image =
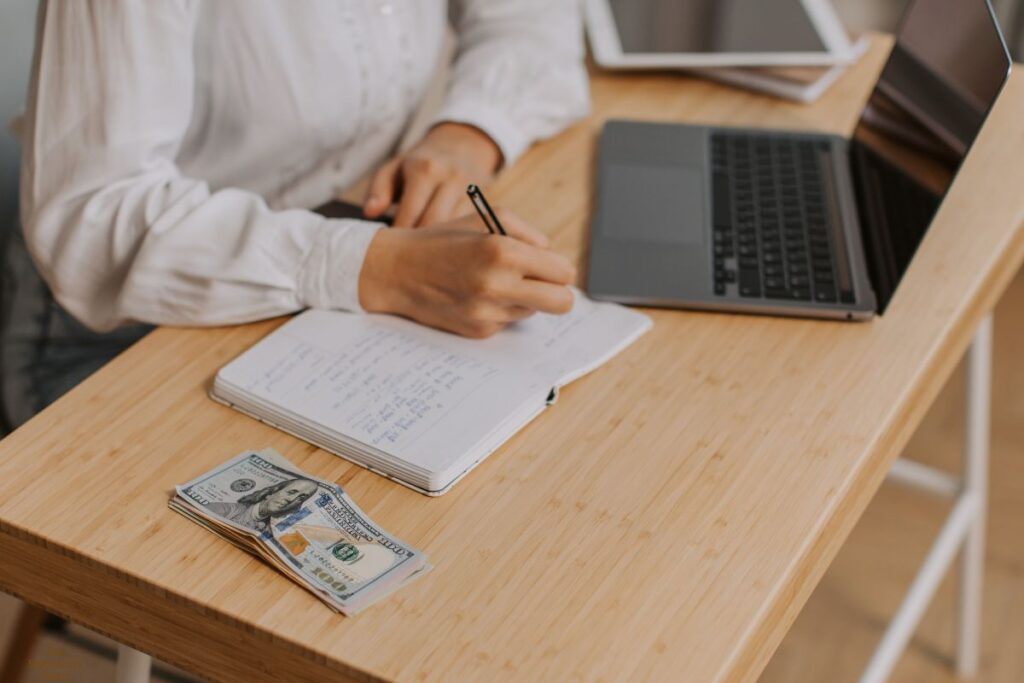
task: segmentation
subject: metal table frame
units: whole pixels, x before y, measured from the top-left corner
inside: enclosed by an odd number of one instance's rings
[[[976,675],[979,661],[988,479],[992,345],[992,318],[990,314],[979,325],[967,354],[964,435],[961,479],[911,460],[901,459],[896,461],[890,471],[888,480],[953,500],[954,504],[912,584],[878,645],[870,662],[860,679],[861,683],[880,683],[888,679],[943,578],[961,549],[961,571],[959,577],[958,613],[957,673],[964,678]]]

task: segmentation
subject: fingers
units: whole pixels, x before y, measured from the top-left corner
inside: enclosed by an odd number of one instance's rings
[[[514,323],[532,316],[537,312],[534,309],[516,305],[500,304],[495,307],[493,315],[487,317],[493,322],[498,322],[504,324]]]
[[[400,159],[392,159],[384,164],[374,175],[368,188],[363,208],[365,217],[373,219],[381,216],[391,205],[394,201],[397,189]]]
[[[470,312],[461,320],[451,326],[451,331],[464,336],[480,339],[489,337],[511,324],[534,315],[536,311],[530,308],[502,304],[490,302],[478,302],[470,305]]]
[[[534,309],[527,307],[513,305],[515,306],[506,306],[505,311],[507,318],[507,322],[514,322],[522,320],[534,315],[536,311]]]
[[[559,285],[569,285],[574,283],[577,275],[575,266],[565,257],[555,252],[540,248],[534,247],[518,242],[513,242],[507,248],[509,252],[505,258],[522,273],[524,277],[540,280]]]
[[[494,335],[513,323],[534,315],[534,310],[516,306],[510,306],[492,303],[477,302],[468,306],[464,314],[453,316],[428,316],[420,320],[426,324],[463,336],[476,339],[484,339]]]
[[[497,323],[505,325],[519,321],[536,314],[536,309],[510,304],[504,301],[497,301],[480,299],[468,303],[465,311],[467,320],[485,323]]]
[[[522,308],[557,315],[561,315],[571,311],[574,303],[573,293],[568,287],[529,279],[523,279],[511,285],[505,294],[504,301],[508,304]]]
[[[500,208],[495,210],[497,216],[508,235],[533,246],[541,248],[547,248],[550,242],[547,236],[511,212]]]
[[[393,224],[396,227],[413,227],[419,224],[420,219],[433,195],[437,186],[434,180],[424,175],[408,175],[404,178],[403,189]]]
[[[569,312],[573,306],[573,295],[569,287],[576,279],[576,267],[564,256],[544,249],[506,238],[487,238],[487,249],[495,259],[495,267],[504,271],[504,276],[490,279],[487,286],[493,298],[506,306],[513,306],[558,315]]]
[[[487,237],[480,240],[484,264],[467,299],[482,305],[497,305],[555,314],[563,314],[571,310],[573,305],[573,295],[568,286],[575,280],[575,267],[563,256],[504,237]]]
[[[473,339],[487,339],[503,329],[506,325],[501,323],[474,321],[461,321],[453,323],[442,323],[441,327],[449,331],[462,336]]]
[[[499,208],[495,210],[496,215],[509,236],[532,246],[544,249],[549,247],[550,241],[547,236],[513,213],[507,210]],[[448,222],[423,220],[424,225],[436,225],[440,227],[486,233],[487,229],[485,224],[475,211],[468,214],[458,211],[459,217]],[[460,200],[464,194],[464,191],[460,191]],[[456,205],[457,210],[462,207]]]
[[[437,187],[421,217],[417,221],[416,227],[434,225],[446,222],[457,216],[466,212],[466,199],[465,188],[459,183],[443,183]]]

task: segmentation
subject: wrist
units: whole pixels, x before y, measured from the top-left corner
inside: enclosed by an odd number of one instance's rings
[[[481,176],[491,177],[500,168],[502,161],[502,152],[493,139],[479,128],[466,124],[454,122],[441,122],[430,129],[423,141],[430,146],[436,145],[458,156],[464,164]]]
[[[367,312],[375,313],[400,313],[403,308],[404,297],[401,288],[400,270],[401,254],[403,243],[401,231],[384,228],[377,231],[367,250],[360,272],[358,293],[360,306]]]

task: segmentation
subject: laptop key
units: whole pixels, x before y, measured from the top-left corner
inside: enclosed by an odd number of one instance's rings
[[[835,289],[830,286],[818,286],[815,291],[815,300],[819,302],[836,302],[837,298]]]
[[[732,209],[730,193],[729,176],[723,173],[714,173],[712,182],[713,192],[713,211],[714,221],[716,225],[731,225],[731,213]]]
[[[759,271],[755,269],[740,269],[738,276],[738,280],[740,295],[746,297],[760,297],[760,282]]]

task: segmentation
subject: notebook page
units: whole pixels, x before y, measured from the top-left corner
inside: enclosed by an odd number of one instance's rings
[[[566,383],[605,362],[650,327],[650,320],[644,315],[616,304],[592,302],[577,291],[573,311],[563,316],[537,314],[484,341],[466,339],[389,316],[351,314],[333,311],[308,311],[294,318],[223,369],[218,377],[259,400],[399,458],[415,468],[431,472],[443,472],[492,437],[499,426],[532,405],[540,409],[552,388]]]
[[[421,326],[406,320],[387,316],[370,316],[379,327],[408,333],[421,342],[432,344],[462,358],[469,358],[508,376],[501,382],[486,378],[485,383],[495,382],[495,387],[481,387],[477,393],[467,397],[466,404],[484,400],[492,406],[501,405],[504,412],[489,412],[490,417],[471,417],[470,408],[460,406],[450,419],[437,424],[436,428],[419,433],[414,444],[402,454],[419,466],[438,472],[446,469],[469,450],[462,437],[481,435],[479,427],[496,428],[513,412],[519,412],[525,404],[541,406],[553,388],[566,384],[599,366],[627,346],[651,326],[651,321],[646,315],[613,303],[594,302],[574,289],[575,302],[572,311],[564,315],[537,314],[515,324],[486,340],[467,339]],[[506,387],[514,384],[525,396]],[[484,406],[473,406],[473,410],[483,410]],[[456,440],[460,445],[457,450],[452,447]]]
[[[524,401],[547,391],[537,379],[516,371],[505,359],[495,359],[449,343],[465,341],[394,318],[309,310],[272,333],[222,370],[218,377],[260,400],[428,470],[442,469],[472,449],[511,413],[521,409]]]
[[[652,324],[650,318],[642,313],[614,303],[595,302],[574,288],[575,301],[572,311],[564,315],[537,314],[508,328],[482,344],[489,358],[514,358],[523,369],[541,378],[548,388],[564,385],[578,378],[609,360],[648,330]]]

